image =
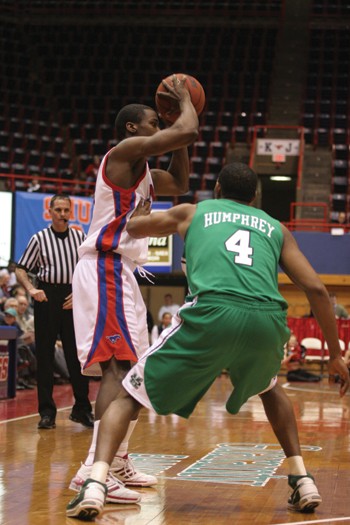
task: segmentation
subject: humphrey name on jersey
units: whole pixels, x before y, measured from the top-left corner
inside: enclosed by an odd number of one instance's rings
[[[269,222],[261,218],[255,216],[229,212],[208,212],[204,214],[204,227],[207,228],[218,224],[227,222],[234,223],[238,224],[242,226],[249,226],[262,232],[267,234],[267,236],[271,238],[272,231],[276,228],[269,223]]]

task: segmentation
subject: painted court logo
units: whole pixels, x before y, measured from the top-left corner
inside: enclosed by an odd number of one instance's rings
[[[116,343],[120,338],[121,340],[121,336],[118,334],[113,334],[115,335],[106,336],[106,338],[110,343],[115,344],[116,344]]]
[[[132,386],[136,389],[140,388],[141,385],[143,381],[143,379],[135,373],[130,376],[130,382]]]

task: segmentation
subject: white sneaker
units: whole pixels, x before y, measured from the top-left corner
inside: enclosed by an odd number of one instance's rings
[[[106,499],[107,489],[106,485],[95,480],[87,479],[82,486],[78,495],[70,501],[66,508],[66,514],[68,517],[72,517],[87,521],[91,521],[102,513]]]
[[[137,503],[141,500],[141,494],[135,491],[133,491],[125,487],[123,483],[110,472],[108,472],[106,482],[108,493],[107,491],[106,503],[126,504]],[[80,491],[87,479],[91,478],[91,474],[92,466],[87,466],[83,463],[76,474],[72,479],[69,486],[70,489],[76,491]]]
[[[288,483],[292,490],[292,492],[288,500],[288,509],[305,513],[314,511],[314,509],[323,501],[314,482],[314,478],[309,474],[305,476],[298,476],[288,475]]]
[[[143,473],[136,470],[133,464],[131,459],[127,455],[123,457],[117,456],[114,457],[110,470],[112,474],[126,485],[147,487],[157,484],[157,479],[155,476]]]

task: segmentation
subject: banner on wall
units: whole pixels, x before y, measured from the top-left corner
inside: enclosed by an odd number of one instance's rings
[[[49,206],[52,195],[38,193],[16,192],[15,196],[14,239],[14,260],[18,261],[26,247],[31,237],[38,231],[48,227],[51,223],[51,218],[49,212]],[[168,237],[156,238],[149,238],[149,263],[145,266],[150,272],[172,272],[173,241],[172,236]],[[72,210],[70,220],[70,226],[80,229],[87,233],[91,221],[93,208],[93,199],[89,197],[71,196]],[[154,202],[152,208],[155,211],[160,211],[168,209],[172,206],[172,202]]]
[[[1,217],[0,240],[0,267],[7,267],[9,261],[11,257],[11,253],[12,215],[12,210],[13,194],[9,192],[0,192],[0,203]]]
[[[150,237],[148,245],[148,264],[144,266],[149,271],[157,273],[164,273],[172,271],[173,251],[173,236],[165,236],[163,237]],[[168,202],[155,202],[152,206],[152,211],[165,211],[171,207],[172,207],[172,203]]]

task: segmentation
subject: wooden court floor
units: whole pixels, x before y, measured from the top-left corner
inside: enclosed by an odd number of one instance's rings
[[[280,448],[268,424],[259,397],[249,400],[238,415],[230,416],[223,408],[230,389],[226,375],[218,378],[189,421],[173,416],[155,416],[144,410],[132,437],[130,450],[137,465],[146,471],[157,474],[160,483],[153,488],[141,489],[142,500],[139,505],[109,505],[97,523],[105,525],[175,525],[196,524],[200,525],[303,524],[350,524],[350,471],[349,394],[341,401],[336,390],[330,387],[324,379],[321,384],[296,383],[287,385],[283,376],[279,378],[293,403],[297,417],[304,457],[307,467],[315,478],[324,501],[314,514],[293,513],[287,510],[288,489],[286,480],[287,466]],[[91,431],[68,419],[72,402],[70,385],[55,386],[55,395],[59,408],[56,430],[37,430],[36,391],[19,391],[15,400],[0,400],[0,525],[73,525],[81,522],[65,517],[65,506],[74,493],[67,488],[71,478],[84,458],[90,442]],[[91,398],[95,398],[99,383],[91,383]]]

